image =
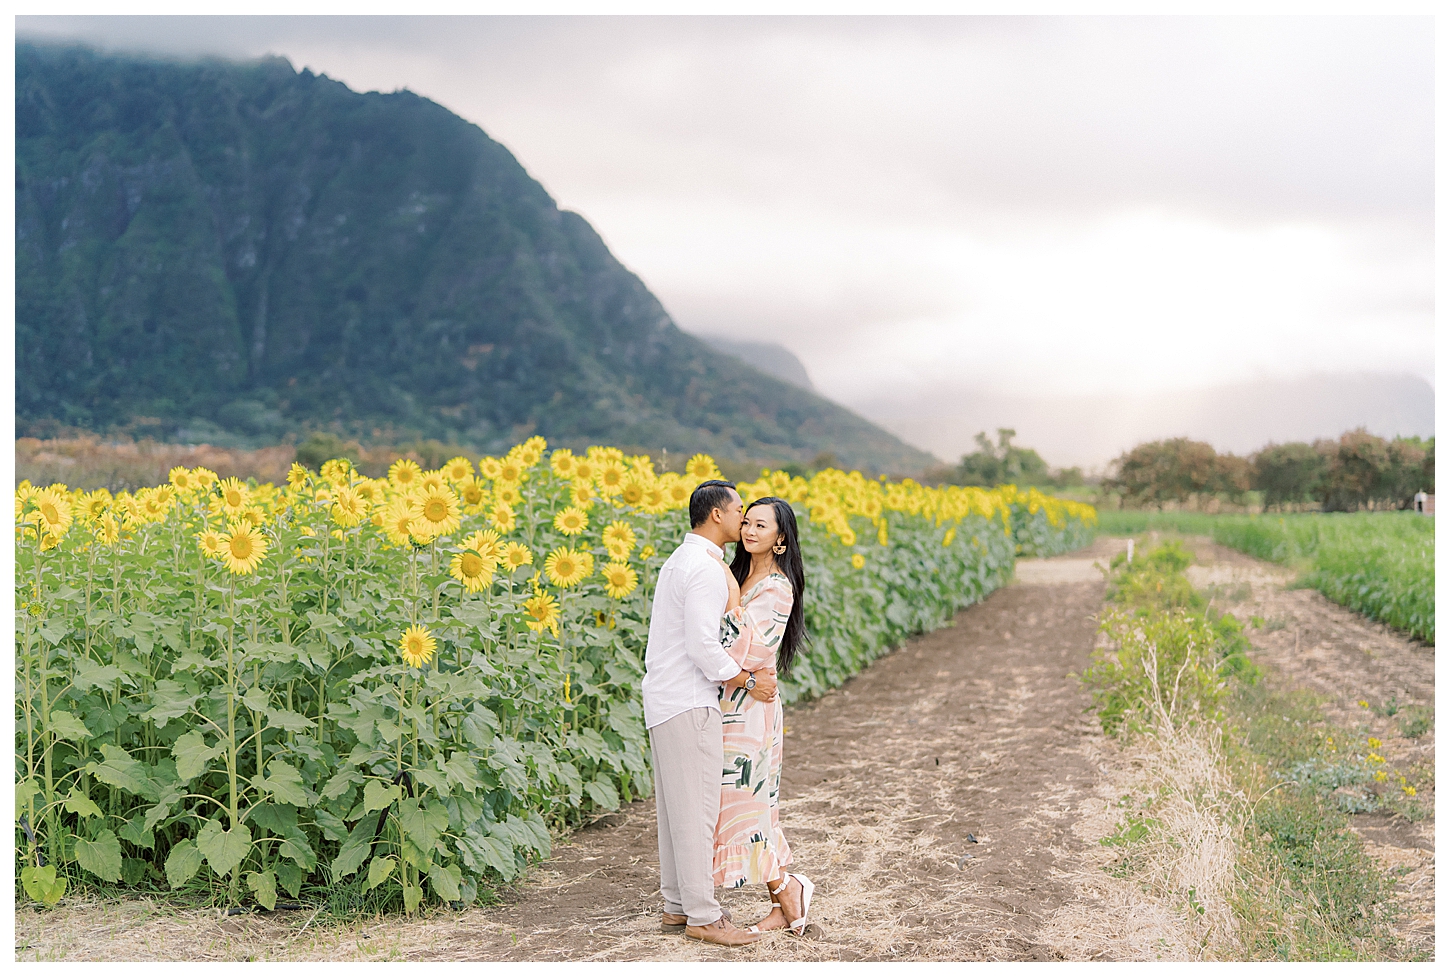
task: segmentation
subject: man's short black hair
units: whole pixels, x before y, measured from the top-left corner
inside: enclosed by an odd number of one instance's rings
[[[689,509],[692,528],[698,527],[707,521],[712,510],[718,508],[725,512],[731,501],[731,491],[736,489],[735,483],[719,479],[712,479],[703,482],[693,491],[689,503]]]

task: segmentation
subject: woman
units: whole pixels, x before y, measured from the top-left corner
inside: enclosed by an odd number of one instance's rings
[[[715,836],[714,880],[717,885],[735,887],[764,882],[775,907],[751,929],[756,932],[787,928],[802,936],[814,886],[806,876],[784,872],[793,859],[779,824],[778,808],[783,746],[783,711],[778,697],[766,703],[751,697],[746,688],[722,689],[721,702],[724,760],[720,813]],[[794,512],[785,500],[769,496],[752,502],[743,516],[741,535],[730,569],[734,582],[722,626],[722,645],[746,671],[772,668],[785,675],[805,635],[802,602],[805,580]]]

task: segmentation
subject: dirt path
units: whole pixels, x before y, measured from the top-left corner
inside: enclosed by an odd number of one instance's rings
[[[1123,902],[1101,879],[1099,839],[1112,829],[1113,776],[1124,760],[1085,710],[1090,702],[1070,676],[1087,662],[1103,592],[1102,576],[1092,567],[1126,544],[1102,538],[1088,552],[1019,564],[1018,582],[959,614],[953,626],[913,640],[829,696],[788,710],[782,818],[801,870],[819,886],[811,914],[827,935],[810,943],[778,934],[746,950],[728,951],[658,933],[659,898],[653,802],[635,803],[579,831],[498,906],[342,926],[310,926],[309,912],[233,918],[167,909],[145,899],[76,906],[48,914],[17,908],[17,957],[51,959],[775,960],[1139,958],[1175,956],[1160,937],[1171,924],[1161,908]],[[1212,565],[1194,568],[1195,581],[1245,617],[1252,612],[1284,625],[1253,636],[1284,681],[1319,688],[1349,703],[1369,695],[1432,702],[1433,649],[1427,650],[1305,591],[1284,591],[1282,570],[1238,554],[1199,548]],[[1433,825],[1377,816],[1384,825],[1361,821],[1387,862],[1411,866],[1400,887],[1414,908],[1405,936],[1433,945]],[[735,890],[721,898],[736,920],[750,923],[769,907],[762,891]],[[1431,734],[1405,749],[1433,750]]]

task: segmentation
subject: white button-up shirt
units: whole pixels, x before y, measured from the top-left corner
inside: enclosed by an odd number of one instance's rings
[[[704,537],[691,532],[661,567],[654,595],[645,660],[646,674],[642,684],[644,715],[647,728],[652,728],[688,710],[700,707],[719,709],[718,686],[739,673],[740,667],[724,650],[720,641],[720,627],[730,591],[720,564],[724,552]]]

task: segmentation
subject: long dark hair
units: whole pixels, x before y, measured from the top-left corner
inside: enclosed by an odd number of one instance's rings
[[[764,504],[772,505],[779,531],[786,548],[784,553],[773,555],[777,568],[787,577],[793,589],[793,602],[781,642],[777,660],[779,674],[787,674],[797,651],[808,639],[804,623],[803,602],[805,587],[805,576],[795,514],[790,504],[779,497],[763,497],[752,502],[745,510],[747,516],[751,509]],[[737,544],[730,568],[739,583],[743,584],[749,573],[752,557],[741,542]]]

